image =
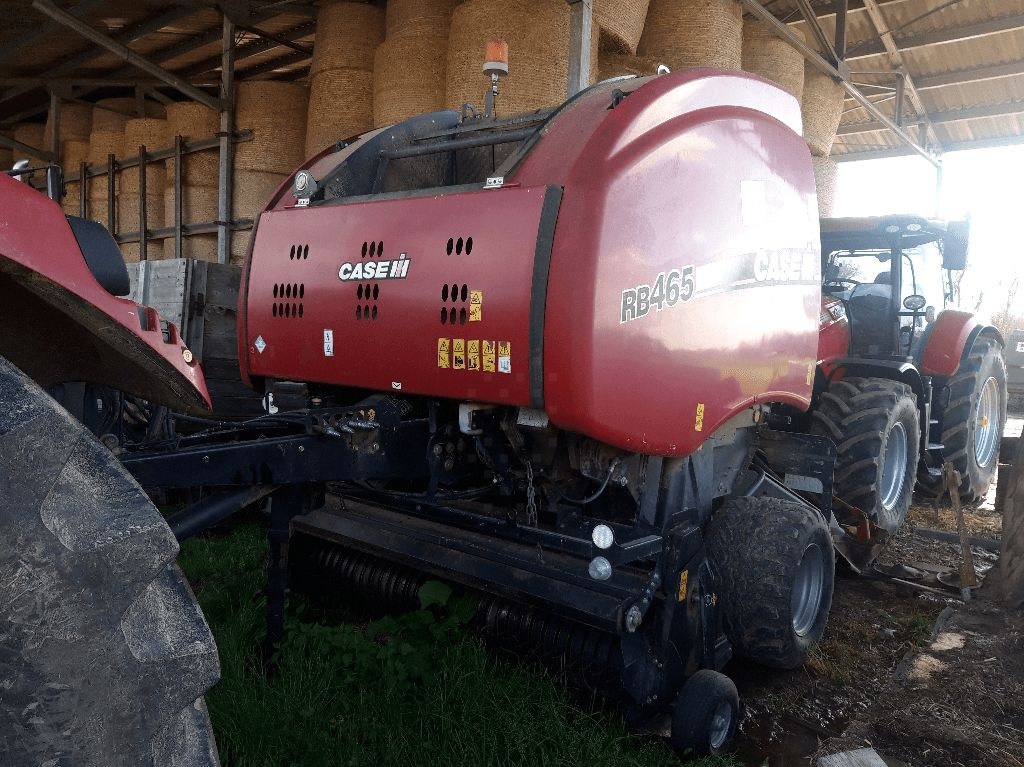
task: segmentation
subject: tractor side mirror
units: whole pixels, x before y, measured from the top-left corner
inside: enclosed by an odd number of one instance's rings
[[[962,271],[966,268],[969,244],[969,221],[960,221],[950,222],[942,242],[943,268],[954,271]]]
[[[62,168],[58,165],[49,165],[46,169],[46,176],[47,196],[54,201],[59,203],[64,195]]]

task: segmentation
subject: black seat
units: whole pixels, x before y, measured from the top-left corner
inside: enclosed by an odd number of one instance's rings
[[[100,223],[72,216],[66,216],[89,269],[98,282],[110,293],[115,296],[127,296],[130,291],[130,282],[125,262],[116,242],[105,227]]]

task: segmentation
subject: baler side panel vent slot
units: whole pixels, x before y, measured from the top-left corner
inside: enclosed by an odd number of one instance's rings
[[[378,318],[379,310],[377,302],[381,292],[379,283],[362,283],[357,285],[356,294],[357,301],[356,312],[356,320],[375,320]]]
[[[292,245],[289,252],[289,260],[308,260],[309,252],[309,244],[303,245]]]
[[[360,255],[361,258],[378,258],[383,257],[384,251],[384,241],[364,241],[361,246]]]
[[[271,310],[272,316],[276,318],[298,319],[304,317],[304,307],[303,302],[305,291],[304,283],[275,283],[272,290],[274,301]]]
[[[441,325],[465,325],[468,320],[468,302],[470,295],[468,284],[451,283],[443,285],[441,289],[441,299],[443,304],[440,315]],[[446,305],[450,302],[456,305],[450,307]]]
[[[449,238],[446,245],[446,251],[447,255],[472,255],[474,244],[473,236],[463,238],[462,236],[457,238],[453,237]]]

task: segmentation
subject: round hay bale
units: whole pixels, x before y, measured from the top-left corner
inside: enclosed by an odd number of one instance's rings
[[[182,191],[182,224],[195,224],[213,222],[218,219],[219,199],[219,192],[218,188],[183,186]],[[173,187],[168,187],[164,192],[164,226],[173,226],[175,200]]]
[[[311,156],[321,151],[335,142],[370,130],[373,125],[373,71],[352,68],[323,71],[314,76],[311,83],[305,145],[305,156]]]
[[[168,142],[167,137],[167,120],[156,118],[134,118],[126,121],[120,158],[138,156],[140,146],[146,146],[147,152],[167,147]],[[164,162],[148,162],[146,170],[146,187],[147,195],[157,195],[162,198],[164,187],[166,183],[166,170]],[[140,188],[140,176],[138,167],[125,168],[120,174],[121,182],[119,194],[135,198]]]
[[[136,107],[136,100],[132,98],[112,98],[98,101],[93,109],[91,133],[123,133],[125,122],[133,117],[137,116]]]
[[[710,67],[726,69],[740,69],[742,60],[742,16],[740,4],[734,0],[651,0],[645,26],[638,48],[639,55],[653,58],[675,70],[698,67]]]
[[[429,37],[440,36],[447,37],[452,11],[460,0],[388,0],[386,7],[386,34],[388,38],[395,36],[410,34]]]
[[[333,2],[322,6],[318,12],[313,60],[310,71],[312,76],[324,71],[347,68],[359,68],[368,70],[372,67],[375,50],[385,37],[385,12],[376,6],[357,2]]]
[[[106,164],[111,153],[118,157],[122,152],[123,132],[112,132],[104,131],[98,132],[94,130],[90,137],[88,155],[88,163],[93,164]]]
[[[196,102],[178,102],[167,105],[167,145],[172,146],[176,136],[181,136],[184,141],[188,142],[211,138],[219,131],[219,114],[205,106]],[[216,187],[218,185],[219,159],[218,151],[217,149],[185,154],[182,158],[182,183],[186,186]],[[173,158],[166,161],[166,185],[171,188],[174,183],[174,162]]]
[[[824,157],[812,155],[812,163],[816,182],[819,216],[824,217],[831,216],[836,198],[838,185],[838,163],[826,156]]]
[[[90,146],[88,140],[70,140],[62,143],[61,163],[66,173],[71,173],[78,172],[81,161],[87,161]]]
[[[641,77],[653,75],[657,72],[658,63],[652,59],[626,54],[605,51],[601,51],[599,55],[599,80],[601,81],[616,77],[631,75]]]
[[[377,49],[373,77],[373,124],[378,127],[393,124],[417,115],[442,109],[445,103],[447,35],[423,36],[404,32],[387,38]]]
[[[803,121],[803,135],[813,154],[826,157],[831,151],[843,112],[845,90],[841,85],[828,76],[808,65],[805,70],[804,88],[801,102]]]
[[[446,83],[446,105],[453,110],[459,111],[464,103],[471,103],[481,109],[489,83],[482,71],[485,43],[492,38],[503,38],[510,46],[510,74],[501,80],[497,108],[498,115],[503,116],[558,105],[567,98],[570,6],[563,0],[467,0],[453,12],[449,38]]]
[[[600,27],[602,36],[607,40],[606,45],[620,52],[635,53],[643,32],[648,11],[650,0],[595,0],[593,6],[594,20]]]
[[[240,129],[250,129],[253,133],[252,140],[235,145],[234,169],[280,173],[289,173],[305,160],[305,139],[309,93],[304,85],[295,83],[264,81],[246,81],[237,84],[235,125]],[[323,72],[317,79],[330,76]]]
[[[89,181],[87,205],[87,214],[89,219],[96,221],[100,223],[109,230],[112,229],[108,216],[107,193],[106,178],[94,178]]]
[[[118,233],[139,232],[140,198],[138,194],[119,195],[117,202]],[[163,227],[165,223],[164,216],[164,194],[162,188],[159,193],[146,195],[146,206],[147,228],[151,229]]]
[[[87,141],[91,132],[94,109],[92,105],[72,102],[65,102],[60,105],[60,122],[59,135],[61,143],[72,140]],[[51,117],[48,112],[48,117],[45,127],[44,139],[48,141],[51,129]]]
[[[41,150],[45,150],[44,132],[44,125],[36,123],[25,123],[15,126],[13,133],[13,139],[28,146],[36,148]],[[16,163],[20,159],[39,160],[38,156],[32,155],[27,156],[22,152],[18,150],[13,150],[13,159]]]
[[[181,244],[181,257],[212,262],[217,262],[218,235],[214,233],[205,233],[183,236]],[[175,248],[175,241],[173,237],[163,240],[163,259],[176,259]],[[234,236],[239,237],[246,233],[238,233]]]
[[[287,174],[246,170],[236,170],[234,177],[232,201],[233,207],[233,214],[235,219],[256,218],[280,184],[287,178]]]
[[[767,23],[757,20],[748,20],[743,24],[742,65],[744,70],[773,81],[798,99],[802,96],[804,84],[804,59],[802,54],[788,42],[777,36]],[[792,30],[802,37],[800,30]]]

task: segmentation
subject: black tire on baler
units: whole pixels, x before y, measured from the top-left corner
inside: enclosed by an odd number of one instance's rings
[[[732,499],[713,514],[706,530],[706,546],[717,573],[726,634],[738,655],[770,667],[793,668],[803,665],[809,651],[821,638],[827,622],[834,586],[835,556],[828,525],[816,510],[795,502],[766,497]]]
[[[670,742],[675,749],[682,753],[690,752],[699,756],[725,753],[730,750],[739,720],[739,697],[735,683],[722,673],[707,669],[696,671],[685,683],[678,694],[673,710]]]
[[[174,562],[178,547],[163,518],[113,455],[53,400],[7,361],[0,357],[0,650],[0,752],[7,767],[30,765],[215,767],[219,760],[202,694],[219,678],[219,664],[212,636],[192,593]]]
[[[836,443],[837,455],[834,476],[834,492],[841,500],[865,513],[877,526],[890,533],[896,533],[904,523],[913,494],[920,449],[920,418],[915,394],[908,385],[888,379],[854,377],[833,382],[822,395],[812,415],[812,433],[830,438]],[[835,513],[843,522],[858,523],[843,506],[837,504]]]
[[[962,477],[959,491],[961,502],[967,505],[974,505],[984,500],[998,468],[998,454],[1007,412],[1006,371],[1000,344],[994,339],[985,337],[978,340],[956,374],[947,381],[949,400],[941,415],[943,454],[944,460],[952,463]],[[983,396],[990,381],[988,394],[996,399],[994,406],[999,422],[990,428],[981,428],[979,407],[985,407]],[[933,494],[941,494],[943,487],[942,481],[930,481],[925,487]]]

